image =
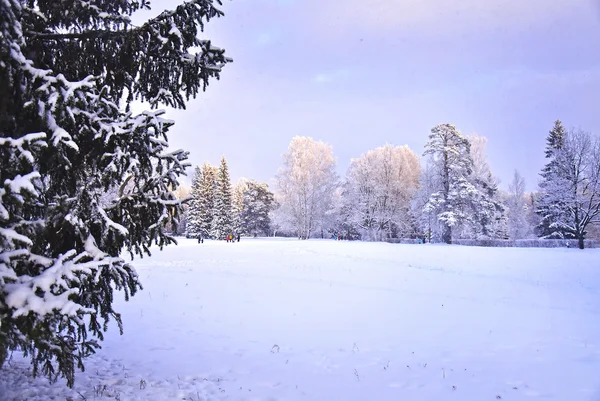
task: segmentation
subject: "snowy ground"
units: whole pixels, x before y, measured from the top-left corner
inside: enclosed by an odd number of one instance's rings
[[[244,239],[239,243],[206,242],[200,245],[190,239],[135,263],[146,289],[127,303],[119,301],[118,309],[123,312],[125,335],[112,330],[99,353],[87,361],[87,372],[78,374],[74,390],[65,389],[63,381],[50,386],[44,378],[32,379],[23,360],[16,356],[0,373],[0,400],[253,400],[369,401],[376,400],[539,400],[599,401],[600,393],[600,250],[488,248],[348,242]]]

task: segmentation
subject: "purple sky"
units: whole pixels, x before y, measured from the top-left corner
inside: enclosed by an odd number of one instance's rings
[[[488,159],[493,172],[506,188],[515,167],[526,177],[528,189],[536,188],[546,135],[557,117],[568,127],[574,126],[600,134],[600,2],[596,0],[232,0],[221,6],[226,16],[207,25],[205,35],[235,60],[223,70],[221,81],[215,81],[201,98],[190,102],[187,110],[168,113],[177,122],[170,135],[171,146],[190,150],[193,165],[207,161],[216,164],[224,153],[229,163],[233,180],[244,177],[270,182],[292,137],[303,134],[333,145],[340,175],[344,176],[352,158],[386,143],[409,146],[420,156],[432,126],[450,121],[466,135],[474,133],[488,137]],[[179,4],[174,0],[154,0],[153,14]]]

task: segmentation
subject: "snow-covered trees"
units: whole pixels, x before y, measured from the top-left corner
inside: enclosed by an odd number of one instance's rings
[[[270,230],[271,221],[270,216],[270,212],[273,208],[274,198],[273,194],[269,189],[267,183],[260,183],[253,180],[245,181],[242,194],[241,211],[239,216],[240,224],[240,233],[247,235],[266,235]]]
[[[496,181],[489,169],[484,154],[486,138],[475,136],[470,140],[461,135],[453,124],[444,124],[433,127],[424,154],[430,156],[428,170],[429,177],[421,177],[427,180],[427,186],[435,190],[430,196],[423,209],[425,217],[435,214],[441,226],[441,240],[450,244],[453,238],[502,238],[506,232],[504,207],[501,201]],[[431,233],[436,226],[428,223]],[[418,196],[423,197],[422,189]],[[423,228],[423,220],[419,225]]]
[[[232,186],[232,222],[233,232],[237,234],[246,234],[245,230],[242,227],[242,223],[241,216],[244,206],[244,194],[248,187],[248,180],[242,177],[236,184]]]
[[[542,200],[540,210],[546,210],[545,220],[550,222],[549,228],[565,234],[568,238],[574,238],[578,240],[579,248],[583,249],[588,226],[593,223],[600,223],[600,139],[587,132],[579,130],[572,130],[563,136],[563,145],[554,152],[554,162],[545,173]]]
[[[204,163],[201,172],[201,180],[199,189],[196,195],[198,206],[198,211],[199,229],[198,234],[204,238],[208,238],[211,234],[214,211],[216,184],[217,168],[206,163]]]
[[[426,242],[441,241],[442,225],[438,220],[436,210],[430,207],[427,207],[431,196],[441,187],[440,178],[432,163],[426,163],[420,174],[419,181],[419,186],[411,202],[411,213],[418,232]]]
[[[473,170],[468,179],[478,191],[472,194],[470,205],[472,218],[467,219],[467,223],[463,229],[462,237],[480,239],[503,238],[507,236],[506,212],[496,178],[493,175],[487,162],[487,158],[485,152],[487,145],[487,138],[482,136],[472,135],[469,139],[471,145],[470,152],[473,162]]]
[[[344,196],[349,207],[349,219],[360,233],[363,239],[376,240],[398,236],[409,236],[412,232],[412,224],[410,214],[410,202],[417,189],[420,171],[420,163],[417,156],[406,146],[393,146],[389,144],[370,151],[358,158],[353,160],[347,174],[347,183],[345,187]]]
[[[541,218],[541,222],[536,228],[538,235],[545,238],[564,238],[566,233],[553,223],[560,220],[564,209],[561,205],[561,199],[548,199],[548,189],[553,186],[557,178],[557,153],[563,148],[566,132],[560,120],[556,120],[552,129],[548,134],[545,152],[545,156],[548,161],[541,172],[542,180],[539,185],[541,194],[537,204],[537,212]]]
[[[211,234],[214,238],[219,239],[225,238],[228,235],[232,235],[234,230],[233,224],[234,222],[231,185],[228,166],[225,157],[222,157],[220,165],[216,172],[213,209],[213,214]]]
[[[199,30],[208,19],[222,15],[209,0],[193,0],[135,27],[129,17],[140,8],[148,8],[148,2],[131,0],[95,1],[43,1],[1,0],[0,9],[0,364],[10,350],[23,350],[32,360],[34,374],[41,373],[53,379],[64,375],[68,385],[73,386],[75,367],[83,368],[83,360],[98,348],[109,320],[114,319],[122,331],[120,315],[113,309],[114,290],[123,291],[127,298],[141,288],[134,268],[118,256],[124,248],[132,254],[149,253],[150,245],[164,246],[174,241],[163,229],[182,209],[171,190],[177,188],[177,178],[185,170],[187,153],[182,151],[167,151],[167,133],[173,122],[166,120],[162,111],[147,111],[134,116],[128,105],[135,99],[148,102],[155,108],[161,105],[183,108],[187,99],[198,94],[228,61],[223,51],[198,38]]]
[[[337,182],[337,175],[335,171],[335,161],[331,146],[308,137],[294,137],[291,142],[287,151],[284,155],[284,162],[277,177],[277,185],[279,194],[280,210],[278,215],[284,217],[279,224],[295,233],[299,238],[308,239],[314,231],[318,228],[318,224],[330,210],[332,205],[332,198]]]
[[[473,163],[470,153],[470,143],[468,139],[461,135],[453,124],[443,124],[432,128],[429,140],[425,146],[425,155],[431,155],[430,162],[439,187],[431,194],[424,209],[425,213],[435,213],[442,226],[441,240],[446,243],[452,243],[452,228],[464,222],[469,217],[467,209],[477,189],[468,181],[473,169]]]
[[[509,185],[509,189],[506,202],[508,211],[507,221],[509,238],[513,240],[526,238],[530,235],[531,229],[529,224],[527,215],[528,211],[528,205],[525,192],[526,187],[524,179],[516,169],[515,169],[512,181]]]
[[[200,167],[196,166],[192,180],[190,199],[187,206],[187,225],[186,232],[188,236],[197,237],[201,231],[201,219],[202,207],[200,199],[201,191],[201,187],[203,180],[203,175]]]

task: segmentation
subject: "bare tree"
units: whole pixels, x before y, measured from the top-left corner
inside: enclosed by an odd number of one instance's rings
[[[531,228],[527,220],[527,201],[525,193],[525,181],[524,179],[516,169],[515,169],[512,181],[509,185],[509,190],[507,202],[508,210],[508,232],[510,239],[520,239],[525,238],[529,235]]]

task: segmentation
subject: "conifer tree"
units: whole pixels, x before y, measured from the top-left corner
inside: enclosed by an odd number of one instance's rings
[[[232,191],[232,228],[234,233],[239,234],[248,234],[246,230],[244,229],[242,219],[242,215],[244,208],[245,198],[245,194],[248,189],[249,180],[242,178],[233,186]]]
[[[470,219],[469,208],[472,203],[473,195],[478,192],[469,179],[473,169],[473,161],[470,154],[470,141],[462,135],[453,124],[443,124],[435,127],[431,130],[424,155],[431,155],[430,161],[439,186],[437,191],[432,194],[424,208],[425,213],[435,213],[442,227],[441,240],[446,243],[452,243],[452,229]]]
[[[274,200],[274,195],[269,189],[268,184],[250,180],[245,183],[245,188],[243,195],[242,209],[240,215],[240,232],[247,235],[265,235],[269,232],[271,224],[270,213],[273,208]]]
[[[214,198],[212,229],[212,234],[217,240],[233,234],[233,219],[232,198],[230,177],[227,163],[225,157],[222,158],[221,162],[216,174],[216,186]]]
[[[199,190],[198,201],[198,207],[199,233],[204,238],[210,237],[212,232],[212,227],[214,215],[214,203],[216,187],[216,175],[217,169],[205,162],[202,168],[202,179]]]
[[[136,11],[150,8],[147,0],[92,1],[88,0],[1,0],[0,8],[0,365],[11,350],[21,350],[31,358],[34,375],[41,373],[53,380],[62,375],[72,387],[76,368],[83,369],[83,360],[97,349],[110,320],[114,320],[122,331],[121,317],[113,308],[114,290],[122,291],[127,299],[142,287],[133,266],[119,256],[124,248],[132,255],[150,254],[150,245],[164,246],[175,241],[163,228],[170,221],[174,222],[182,206],[172,192],[186,166],[187,152],[168,150],[167,132],[174,122],[165,119],[163,111],[130,112],[130,103],[135,100],[149,103],[154,110],[161,105],[184,109],[187,100],[206,88],[211,78],[218,78],[222,67],[230,61],[220,49],[197,36],[207,20],[223,15],[210,0],[191,0],[140,25],[133,25],[130,18]]]
[[[553,127],[550,131],[546,141],[545,157],[549,160],[541,172],[542,180],[539,185],[541,194],[538,200],[536,213],[540,216],[541,221],[536,228],[538,236],[546,238],[560,238],[571,237],[568,233],[558,227],[555,223],[563,219],[562,215],[565,209],[561,204],[561,200],[549,198],[549,192],[551,188],[555,187],[557,180],[559,180],[558,173],[561,170],[557,159],[558,154],[564,146],[565,141],[566,131],[560,120],[556,120]]]
[[[201,188],[203,180],[203,176],[201,168],[197,166],[195,167],[193,180],[192,178],[191,198],[188,203],[187,218],[187,228],[186,232],[189,237],[198,237],[201,233],[201,202],[200,198],[201,194]]]

